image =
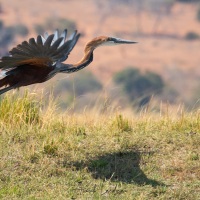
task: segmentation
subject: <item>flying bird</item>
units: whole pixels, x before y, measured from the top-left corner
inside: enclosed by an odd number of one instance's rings
[[[74,64],[67,64],[63,63],[68,57],[68,56],[76,44],[80,36],[80,34],[75,31],[67,38],[67,30],[64,30],[60,35],[58,29],[52,34],[45,33],[44,36],[38,35],[36,39],[34,38],[30,38],[29,41],[25,41],[18,45],[10,51],[8,56],[5,56],[0,59],[0,69],[1,71],[0,88],[4,88],[0,90],[0,95],[12,89],[37,83],[41,83],[47,81],[58,73],[71,73],[76,72],[82,69],[90,64],[93,60],[93,51],[98,47],[104,45],[131,44],[137,43],[136,42],[113,37],[101,36],[95,38],[86,44],[83,58],[78,62]]]

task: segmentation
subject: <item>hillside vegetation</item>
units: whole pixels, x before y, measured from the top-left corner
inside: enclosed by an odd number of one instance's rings
[[[0,98],[0,152],[1,156],[0,165],[0,199],[119,199],[185,199],[189,200],[200,199],[200,112],[186,113],[181,109],[176,112],[169,108],[159,113],[151,113],[147,110],[138,114],[129,115],[124,113],[117,112],[101,114],[93,111],[76,114],[69,110],[64,113],[59,113],[57,108],[56,101],[51,98],[47,101],[40,97],[40,99],[30,92],[20,96],[12,93]]]

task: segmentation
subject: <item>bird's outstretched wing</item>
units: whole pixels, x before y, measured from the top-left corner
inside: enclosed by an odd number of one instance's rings
[[[26,64],[40,66],[50,66],[57,62],[62,62],[67,59],[68,56],[71,51],[75,45],[79,38],[80,34],[77,34],[77,31],[74,31],[72,35],[68,38],[67,37],[67,30],[64,30],[59,36],[59,33],[57,29],[54,33],[55,34],[48,35],[48,33],[45,33],[44,37],[40,35],[37,36],[37,39],[31,38],[30,37],[29,41],[25,41],[18,45],[9,52],[10,54],[9,56],[5,56],[0,59],[0,69],[5,70],[3,69],[8,69],[19,66],[20,65]]]

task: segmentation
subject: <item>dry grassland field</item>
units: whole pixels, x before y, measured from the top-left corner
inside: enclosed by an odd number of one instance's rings
[[[56,102],[50,97],[48,102],[28,92],[21,96],[14,94],[5,96],[0,105],[0,153],[1,157],[0,164],[0,199],[7,199],[121,199],[183,199],[192,200],[200,198],[200,164],[199,160],[200,144],[200,112],[195,112],[188,114],[181,109],[176,112],[169,107],[158,114],[149,113],[147,110],[137,115],[116,112],[103,114],[96,111],[86,112],[75,114],[69,110],[64,113],[58,113]]]

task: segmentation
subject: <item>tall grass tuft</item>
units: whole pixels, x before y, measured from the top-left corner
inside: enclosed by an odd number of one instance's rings
[[[113,126],[117,127],[120,132],[129,132],[133,129],[132,128],[128,119],[125,118],[122,114],[118,114],[113,121]]]
[[[21,96],[17,95],[16,93],[10,94],[11,93],[4,95],[6,96],[1,97],[0,104],[0,120],[3,122],[9,123],[15,125],[13,124],[26,123],[24,124],[38,123],[40,120],[40,114],[41,102],[35,99],[33,94],[28,94],[28,92],[26,92]]]

